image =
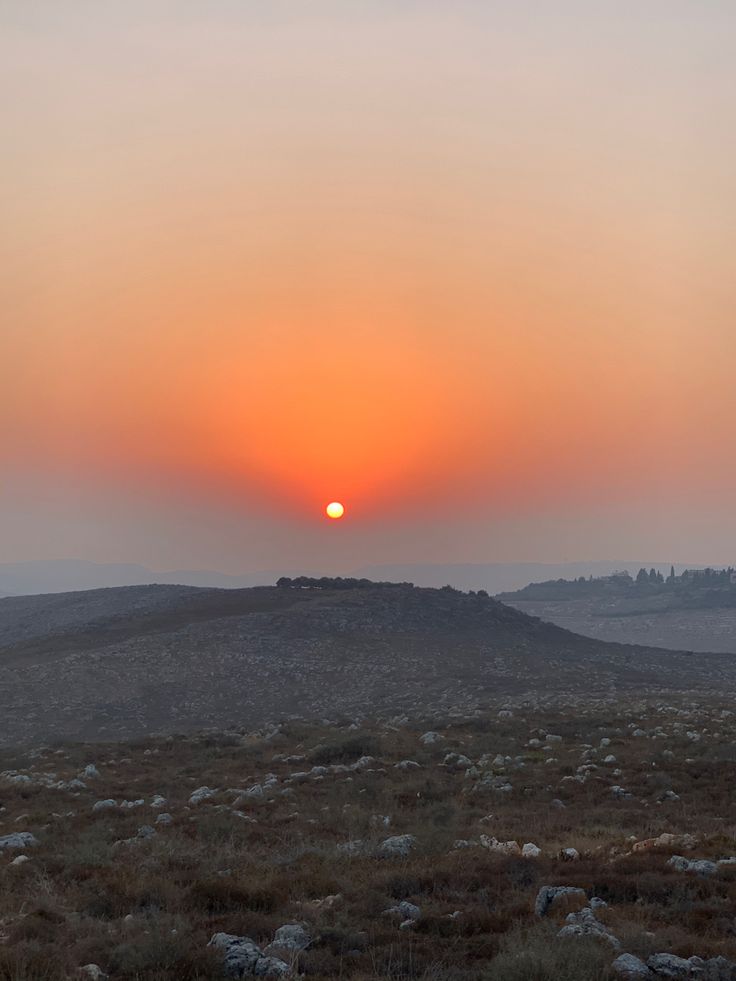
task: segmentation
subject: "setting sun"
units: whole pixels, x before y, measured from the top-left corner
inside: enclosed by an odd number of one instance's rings
[[[332,519],[339,519],[343,517],[344,513],[344,506],[339,502],[331,502],[326,507],[325,511],[328,517]]]

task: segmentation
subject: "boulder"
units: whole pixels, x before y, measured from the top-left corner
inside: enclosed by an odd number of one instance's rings
[[[388,908],[383,912],[387,915],[391,915],[400,916],[403,921],[409,920],[414,921],[419,919],[421,915],[420,907],[407,901],[402,901],[395,906]]]
[[[267,956],[250,938],[222,933],[216,933],[211,939],[208,945],[223,951],[224,973],[228,977],[237,979],[252,976],[283,976],[289,973],[290,969],[288,964],[279,958]]]
[[[682,856],[674,855],[666,863],[678,871],[695,874],[707,877],[717,874],[718,870],[718,865],[714,862],[707,860],[690,860]]]
[[[618,956],[614,961],[612,965],[613,971],[627,981],[634,981],[634,979],[651,978],[651,973],[646,964],[637,957],[631,954],[625,953]]]
[[[0,852],[27,848],[37,846],[38,842],[32,833],[28,832],[15,832],[4,836],[0,836]]]
[[[583,900],[587,899],[585,891],[582,888],[569,886],[542,886],[539,890],[535,902],[535,911],[536,915],[542,917],[546,915],[550,907],[560,898],[566,896],[574,896]]]
[[[280,926],[275,932],[274,939],[267,949],[268,954],[272,952],[272,949],[279,951],[299,952],[307,948],[311,942],[311,938],[302,925],[297,923]]]
[[[99,800],[94,803],[92,807],[92,812],[98,812],[106,810],[111,810],[117,808],[117,802],[112,799],[106,799],[104,800]]]
[[[592,908],[585,907],[580,910],[569,914],[566,918],[566,924],[558,933],[558,937],[562,938],[569,937],[591,936],[604,940],[617,950],[621,947],[620,942],[609,930],[606,926],[598,921]]]
[[[443,741],[445,737],[439,733],[432,731],[428,731],[421,736],[419,741],[424,745],[431,745]]]
[[[480,835],[480,842],[483,847],[500,854],[515,856],[520,856],[522,853],[518,844],[515,840],[511,840],[502,842],[494,837],[490,837],[486,835]]]
[[[378,852],[381,857],[407,857],[417,841],[414,835],[407,834],[388,837],[380,844]]]
[[[701,958],[693,958],[685,959],[669,953],[659,953],[648,957],[647,966],[658,978],[686,979],[705,978],[704,963]]]
[[[79,971],[82,976],[90,981],[108,981],[108,976],[97,964],[91,963],[80,967]]]
[[[214,797],[217,791],[206,786],[202,786],[193,792],[189,799],[189,805],[196,805],[203,801]]]
[[[533,843],[527,842],[522,846],[521,853],[522,857],[529,858],[538,858],[542,853],[541,849]]]

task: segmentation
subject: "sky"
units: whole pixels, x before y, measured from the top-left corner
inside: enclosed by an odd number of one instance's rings
[[[736,252],[735,5],[717,0],[516,0],[307,0],[130,0],[101,4],[95,0],[0,0],[3,157],[0,161],[0,555],[3,561],[73,558],[240,572],[285,567],[339,572],[370,562],[565,561],[635,555],[663,561],[730,563],[736,555]],[[336,498],[347,508],[341,522],[324,518],[323,506]]]

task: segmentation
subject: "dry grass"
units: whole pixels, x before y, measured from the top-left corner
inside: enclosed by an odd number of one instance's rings
[[[568,711],[519,710],[512,719],[441,720],[401,726],[285,725],[275,736],[230,732],[111,745],[77,745],[1,754],[0,767],[68,780],[93,761],[101,773],[79,791],[0,782],[0,835],[31,830],[41,842],[23,866],[11,866],[12,852],[0,857],[0,981],[59,981],[77,976],[80,965],[95,962],[117,980],[180,981],[221,977],[220,963],[206,943],[216,931],[247,935],[266,946],[282,923],[304,922],[314,941],[293,966],[308,978],[427,979],[506,981],[607,981],[613,954],[602,942],[557,940],[564,914],[581,903],[559,904],[544,922],[534,917],[534,899],[541,884],[578,886],[610,903],[600,916],[629,951],[644,957],[656,951],[736,958],[736,868],[725,867],[708,879],[676,871],[666,864],[673,847],[631,855],[631,842],[669,832],[697,836],[693,857],[718,858],[736,853],[736,824],[732,796],[736,766],[736,721],[714,706],[677,708],[594,706]],[[503,771],[513,791],[479,790],[477,780],[441,763],[449,751],[477,760],[498,754],[518,758]],[[455,839],[479,839],[480,834],[538,844],[544,856],[533,860],[495,854],[479,846],[454,850]],[[115,846],[155,820],[152,795],[166,796],[173,822],[147,841]],[[416,845],[407,859],[379,859],[374,850],[385,837],[404,833],[416,836]],[[273,772],[279,781],[260,798],[246,798],[237,805],[251,820],[233,814],[234,788],[247,788]],[[376,761],[364,769],[293,780],[290,775],[317,766],[349,766],[368,754]],[[417,904],[422,913],[413,928],[404,930],[384,910],[402,900]],[[95,799],[145,799],[145,805],[132,811],[91,812]],[[540,729],[563,736],[562,742],[529,748],[529,739]],[[189,807],[190,794],[203,784],[219,790],[211,800]],[[351,857],[338,852],[338,844],[363,840],[368,852]],[[428,727],[444,733],[442,744],[424,746],[418,738]],[[652,733],[659,726],[667,738],[632,737],[633,725]],[[579,850],[580,861],[564,862],[557,854],[568,846]],[[596,763],[584,782],[571,779],[586,762]],[[393,764],[408,757],[422,767],[399,771]],[[618,783],[633,796],[614,800],[610,788]],[[586,746],[597,747],[604,736],[612,742],[586,759]],[[658,803],[667,789],[681,799]],[[707,730],[696,742],[686,732]],[[610,752],[617,764],[601,762]]]

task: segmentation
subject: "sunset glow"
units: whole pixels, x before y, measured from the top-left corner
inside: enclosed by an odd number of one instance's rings
[[[736,486],[733,299],[735,137],[727,126],[735,68],[725,41],[735,26],[732,6],[685,4],[383,4],[183,4],[81,4],[13,4],[0,61],[5,90],[24,93],[4,106],[2,297],[0,450],[8,550],[50,547],[77,555],[105,529],[126,560],[151,549],[153,562],[274,563],[304,565],[325,537],[324,507],[337,491],[362,518],[325,544],[337,564],[387,549],[429,557],[454,549],[459,560],[627,551],[648,535],[651,555],[681,534],[684,560],[693,559],[685,535],[691,494],[711,501],[714,547],[736,526],[730,505]],[[538,528],[534,548],[516,530],[532,523]],[[482,529],[467,537],[461,527],[472,512]],[[53,515],[64,507],[63,537],[57,540]]]

